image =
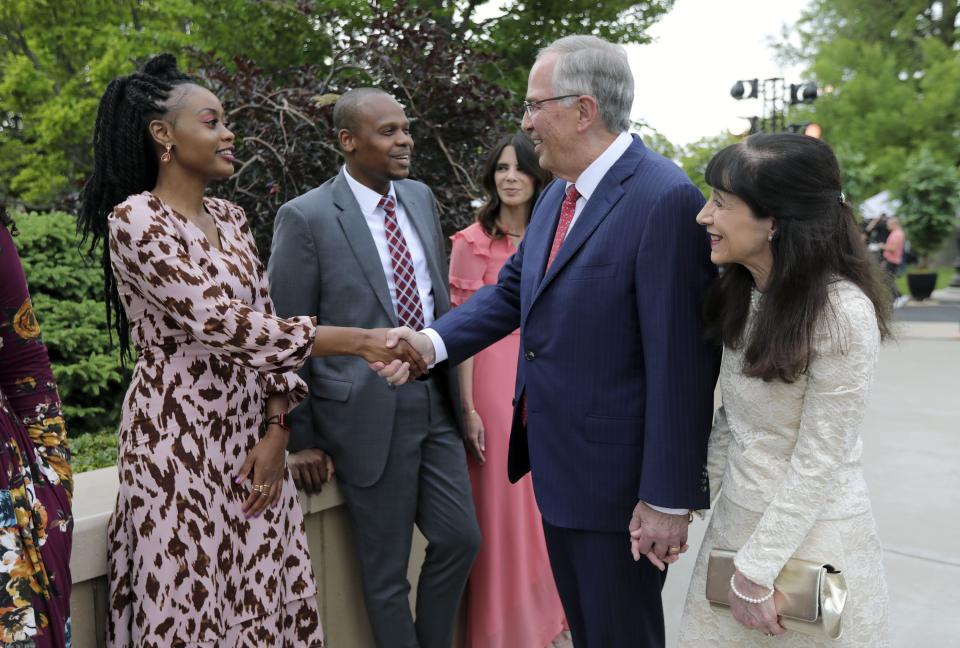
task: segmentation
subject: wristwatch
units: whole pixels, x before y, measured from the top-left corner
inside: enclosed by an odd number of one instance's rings
[[[286,413],[279,413],[281,414],[274,415],[266,419],[265,424],[265,428],[272,424],[276,424],[284,430],[288,432],[290,431],[290,427],[286,421]]]

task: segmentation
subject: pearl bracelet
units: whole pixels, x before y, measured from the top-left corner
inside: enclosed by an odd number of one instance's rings
[[[775,590],[772,587],[769,592],[764,596],[760,598],[754,598],[746,596],[737,590],[735,586],[735,577],[736,573],[731,575],[730,582],[730,588],[736,597],[746,602],[753,604],[760,604],[765,602],[773,596]]]

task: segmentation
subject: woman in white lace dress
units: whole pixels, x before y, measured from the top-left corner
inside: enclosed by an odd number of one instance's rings
[[[707,473],[714,507],[686,601],[680,637],[680,646],[887,646],[887,596],[880,544],[860,463],[862,447],[860,432],[880,343],[887,334],[887,295],[857,232],[853,214],[842,193],[837,161],[827,144],[802,135],[757,135],[720,151],[705,170],[713,194],[697,218],[709,233],[712,260],[726,268],[706,303],[708,333],[725,347],[720,378],[723,407],[717,414],[710,441]],[[775,597],[767,597],[781,569],[791,557],[832,564],[843,571],[849,593],[843,616],[843,636],[834,642],[784,630],[778,621]],[[735,591],[728,594],[732,615],[712,611],[705,597],[707,557],[714,547],[736,551]]]

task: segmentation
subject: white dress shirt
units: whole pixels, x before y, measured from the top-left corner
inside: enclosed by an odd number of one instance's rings
[[[392,258],[390,254],[385,231],[385,222],[386,212],[379,204],[382,196],[375,191],[355,180],[344,166],[343,172],[352,192],[358,203],[374,241],[383,269],[395,314],[397,313],[397,300]],[[425,326],[429,326],[434,320],[434,302],[432,284],[423,245],[415,228],[406,213],[402,204],[397,198],[392,181],[389,186],[388,195],[392,197],[395,203],[395,214],[412,259],[417,288],[422,306]]]

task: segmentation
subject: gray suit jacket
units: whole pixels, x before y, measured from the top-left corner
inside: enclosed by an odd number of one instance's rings
[[[314,315],[320,325],[367,327],[396,327],[398,323],[374,241],[355,198],[342,172],[322,185],[282,205],[276,217],[268,273],[272,300],[279,316]],[[311,389],[308,399],[291,413],[290,451],[318,447],[329,453],[336,463],[337,475],[355,486],[369,486],[378,480],[384,469],[393,428],[397,391],[369,369],[364,359],[345,355],[311,359],[300,373]],[[395,193],[417,231],[424,248],[432,282],[436,318],[451,308],[447,285],[448,269],[444,243],[432,193],[426,185],[412,180],[394,181]],[[443,364],[430,371],[446,393],[459,428],[459,392],[455,372]]]

